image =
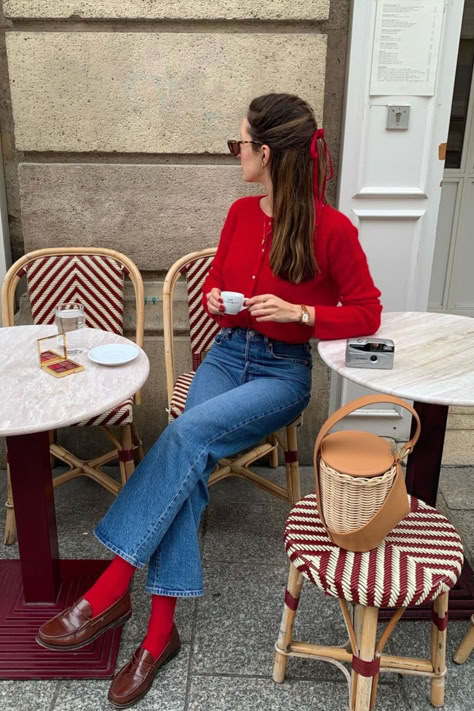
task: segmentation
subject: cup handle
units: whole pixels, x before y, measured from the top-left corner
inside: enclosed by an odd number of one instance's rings
[[[239,313],[242,311],[247,309],[249,307],[245,305],[242,305],[242,306],[239,311]]]

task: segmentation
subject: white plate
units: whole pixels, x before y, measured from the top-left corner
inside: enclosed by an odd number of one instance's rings
[[[135,346],[124,344],[107,344],[92,348],[88,353],[88,358],[92,361],[99,364],[109,366],[114,366],[127,363],[135,359],[139,355],[139,350]]]

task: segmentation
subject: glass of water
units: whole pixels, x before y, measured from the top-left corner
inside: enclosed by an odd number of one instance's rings
[[[68,354],[76,354],[81,353],[84,349],[84,334],[83,329],[85,325],[85,313],[83,304],[76,302],[64,302],[58,304],[55,313],[55,323],[59,333],[67,333],[67,346]],[[61,336],[58,337],[58,344],[63,346],[63,340]]]

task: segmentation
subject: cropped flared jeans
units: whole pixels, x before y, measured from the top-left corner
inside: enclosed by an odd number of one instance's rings
[[[294,420],[308,404],[311,391],[311,349],[309,344],[289,344],[271,339],[253,330],[224,328],[219,332],[211,349],[193,378],[184,414],[169,424],[141,462],[95,530],[96,537],[110,550],[137,567],[142,568],[148,563],[146,590],[153,594],[181,597],[199,596],[203,594],[203,586],[198,534],[200,518],[208,502],[208,479],[218,460],[247,449]]]

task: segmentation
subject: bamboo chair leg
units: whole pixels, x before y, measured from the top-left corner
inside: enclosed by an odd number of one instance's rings
[[[132,435],[134,443],[136,455],[138,463],[142,461],[144,457],[144,452],[141,439],[140,439],[135,423],[131,424]]]
[[[374,607],[363,607],[361,629],[355,629],[356,638],[359,651],[358,655],[361,660],[370,662],[374,660],[375,656],[378,612],[378,608]],[[372,678],[363,676],[355,673],[356,681],[355,698],[354,711],[369,711],[370,707],[372,688]],[[360,606],[356,604],[356,610]]]
[[[13,499],[9,466],[7,461],[7,499],[6,503],[7,511],[4,533],[4,545],[11,545],[15,543],[17,538],[15,513]]]
[[[304,579],[295,566],[290,563],[290,566],[287,591],[292,598],[285,596],[285,600],[282,618],[279,635],[277,643],[277,649],[275,656],[273,674],[273,680],[277,683],[282,683],[285,678],[287,660],[287,656],[278,651],[278,649],[286,652],[292,640],[292,633],[294,621]],[[294,604],[291,608],[287,603],[290,602],[293,597]]]
[[[277,468],[279,463],[278,458],[278,448],[279,447],[275,446],[275,449],[272,450],[269,455],[269,466],[273,468]],[[277,440],[276,435],[272,435],[268,438],[272,445],[276,445],[277,444]]]
[[[375,652],[376,657],[381,657],[384,648],[394,629],[404,613],[406,609],[405,607],[401,607],[396,610],[387,624],[377,644]],[[370,711],[374,711],[376,702],[377,692],[379,677],[379,672],[372,679],[372,685],[370,705]]]
[[[445,680],[446,664],[446,644],[447,632],[446,628],[440,631],[436,625],[432,622],[432,661],[434,673],[440,675],[432,678],[431,685],[431,704],[436,707],[441,707],[444,703]],[[448,613],[448,601],[449,593],[445,592],[433,602],[433,606],[434,612],[443,620]]]
[[[135,469],[134,462],[134,454],[131,425],[127,424],[120,427],[120,438],[121,448],[119,451],[119,457],[122,485],[124,485],[133,473]]]
[[[290,503],[297,503],[301,498],[301,492],[300,475],[298,455],[297,434],[297,427],[293,425],[288,425],[286,429],[287,433],[287,448],[285,452],[286,472],[287,476],[288,496]]]
[[[362,626],[364,607],[360,605],[353,605],[353,628],[356,641],[357,653],[359,642],[362,635]],[[351,701],[350,705],[351,711],[355,708],[355,697],[357,688],[358,676],[354,670],[351,670]]]
[[[453,661],[458,664],[463,664],[467,659],[474,647],[474,614],[471,619],[469,628],[454,655]]]

